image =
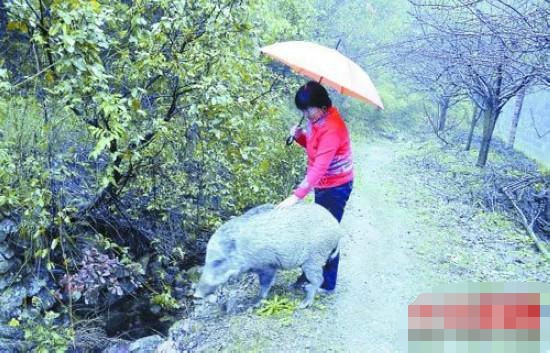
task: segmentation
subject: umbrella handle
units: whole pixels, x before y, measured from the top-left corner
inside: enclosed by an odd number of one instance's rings
[[[287,146],[291,145],[294,141],[295,140],[294,136],[288,136],[286,140],[286,144]],[[305,117],[305,113],[301,118],[298,124],[298,127],[301,126],[302,123]]]
[[[289,146],[293,143],[295,139],[294,140],[294,136],[289,136],[286,140],[286,145]]]

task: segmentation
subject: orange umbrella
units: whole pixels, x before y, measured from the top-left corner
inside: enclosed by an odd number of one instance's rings
[[[384,107],[379,95],[371,80],[365,71],[358,65],[335,49],[328,48],[314,43],[303,41],[290,41],[277,43],[267,46],[261,48],[261,52],[289,66],[297,73],[310,78],[332,88],[345,95],[350,96],[383,109]]]

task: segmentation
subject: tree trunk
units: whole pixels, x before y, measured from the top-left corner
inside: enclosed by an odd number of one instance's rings
[[[522,108],[525,95],[526,87],[523,87],[518,93],[516,97],[515,108],[514,113],[512,119],[512,123],[509,134],[508,145],[511,148],[513,148],[518,124]]]
[[[494,130],[498,116],[499,116],[500,110],[497,105],[494,101],[490,101],[487,105],[485,110],[483,114],[484,123],[483,128],[483,136],[479,153],[478,158],[476,165],[479,167],[483,168],[486,164],[491,142]]]
[[[438,132],[442,132],[445,128],[447,113],[449,105],[449,101],[450,101],[449,97],[443,97],[443,98],[439,100],[439,107],[438,128]]]
[[[471,147],[472,142],[475,129],[476,126],[481,114],[482,114],[482,110],[479,107],[475,106],[473,115],[471,120],[470,129],[467,142],[465,149],[465,151],[469,151]]]

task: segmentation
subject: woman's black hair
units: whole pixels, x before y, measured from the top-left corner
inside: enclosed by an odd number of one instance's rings
[[[309,81],[304,85],[299,88],[297,92],[295,97],[295,101],[296,107],[300,110],[304,110],[311,107],[316,107],[322,109],[326,109],[331,107],[332,103],[325,88],[320,84],[314,81]]]

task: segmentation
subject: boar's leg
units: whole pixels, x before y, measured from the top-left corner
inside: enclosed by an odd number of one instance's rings
[[[314,298],[317,291],[320,287],[323,281],[322,264],[312,262],[310,263],[306,263],[301,267],[307,279],[310,283],[305,286],[306,296],[303,302],[299,306],[299,308],[303,308],[307,307],[312,304]]]
[[[259,278],[260,288],[260,292],[259,294],[260,300],[266,298],[275,280],[276,269],[269,267],[257,271],[257,273]]]

